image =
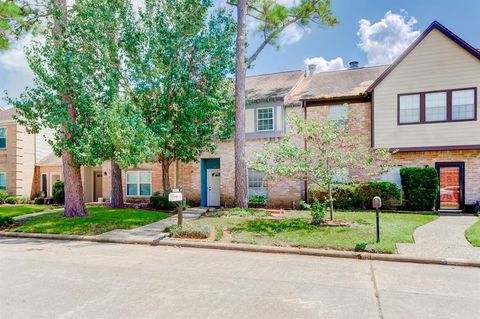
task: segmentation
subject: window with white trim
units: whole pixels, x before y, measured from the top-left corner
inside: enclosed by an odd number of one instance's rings
[[[6,149],[7,141],[7,135],[6,137],[7,129],[5,127],[1,127],[3,128],[0,128],[0,149]]]
[[[274,109],[273,107],[269,107],[267,108],[258,108],[256,109],[257,115],[257,131],[272,131],[274,128]]]
[[[329,108],[329,112],[328,119],[331,121],[335,121],[343,125],[347,119],[348,117],[348,106],[346,105],[334,105]]]
[[[474,109],[475,101],[475,92],[472,88],[467,90],[458,90],[452,91],[452,120],[460,120],[473,119],[475,115]]]
[[[437,92],[433,93],[425,93],[425,121],[428,122],[439,121],[443,121],[447,120],[447,92]]]
[[[410,95],[401,95],[399,98],[399,123],[415,123],[420,122],[420,94],[414,94]]]
[[[126,185],[127,191],[127,196],[151,196],[151,191],[152,187],[151,182],[151,171],[131,171],[126,173],[126,177],[127,181]]]
[[[256,196],[263,196],[268,199],[268,195],[267,180],[266,175],[262,172],[257,171],[252,169],[248,169],[248,195],[249,197]]]
[[[0,173],[0,190],[6,190],[7,186],[6,179],[6,173]]]

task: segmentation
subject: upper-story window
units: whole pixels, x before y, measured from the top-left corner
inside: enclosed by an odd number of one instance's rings
[[[475,97],[476,93],[474,89],[467,90],[458,90],[452,92],[452,120],[457,120],[474,119],[475,115]]]
[[[416,123],[420,122],[420,94],[414,94],[410,95],[401,95],[399,98],[399,123]]]
[[[151,196],[151,171],[129,171],[126,176],[127,182],[127,196]]]
[[[476,88],[469,89],[462,89],[415,93],[416,94],[405,94],[399,95],[398,102],[398,124],[412,124],[457,121],[476,120]]]
[[[346,105],[334,105],[330,107],[329,112],[328,119],[331,121],[335,121],[344,124],[348,117],[348,106]]]
[[[7,139],[6,132],[6,128],[0,128],[0,149],[6,149]]]
[[[274,128],[274,108],[272,107],[269,107],[265,108],[257,108],[257,121],[256,126],[257,124],[257,131],[272,131]]]
[[[434,93],[425,93],[425,121],[429,122],[438,121],[443,121],[447,120],[447,92],[438,92]]]

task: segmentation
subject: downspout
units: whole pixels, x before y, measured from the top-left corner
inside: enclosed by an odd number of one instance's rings
[[[304,181],[304,199],[306,203],[308,200],[308,182],[306,178]],[[304,121],[307,121],[307,104],[305,100],[302,101],[302,106],[304,110]],[[307,141],[305,137],[304,140],[304,150],[307,150]]]

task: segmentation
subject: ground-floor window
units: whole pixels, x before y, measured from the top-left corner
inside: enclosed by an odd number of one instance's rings
[[[151,186],[151,171],[132,171],[127,173],[127,196],[150,196],[152,187]]]
[[[47,174],[43,173],[42,172],[41,179],[41,191],[45,197],[48,196],[47,190],[48,188],[48,179]]]
[[[385,182],[389,182],[393,183],[397,185],[399,189],[402,189],[402,186],[400,172],[401,167],[396,167],[390,170],[391,171],[386,172],[380,176],[380,180]]]
[[[263,196],[268,199],[268,195],[267,180],[266,175],[262,172],[256,171],[252,169],[248,169],[248,195],[249,197],[256,196]]]
[[[0,190],[6,190],[7,186],[6,181],[6,173],[0,173]]]

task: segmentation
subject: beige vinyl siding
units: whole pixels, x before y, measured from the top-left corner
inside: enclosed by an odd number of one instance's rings
[[[441,123],[397,125],[397,95],[401,94],[450,89],[476,87],[478,92],[480,86],[480,61],[474,57],[435,28],[405,58],[374,90],[374,102],[375,146],[392,148],[465,145],[480,145],[480,121],[472,121]],[[480,98],[479,91],[476,99]],[[477,100],[477,109],[480,104]]]

